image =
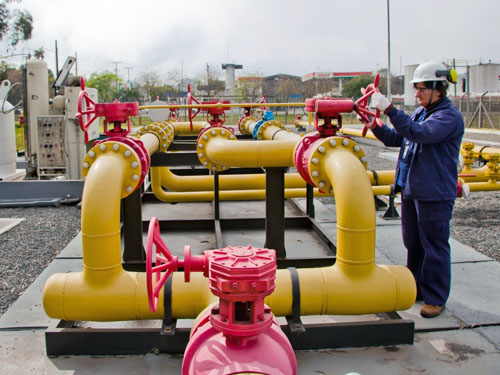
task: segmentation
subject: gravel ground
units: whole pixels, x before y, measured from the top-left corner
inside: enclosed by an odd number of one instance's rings
[[[53,208],[0,208],[0,218],[25,218],[25,220],[9,231],[0,235],[0,316],[8,309],[61,250],[77,235],[80,229],[80,210],[75,206],[62,206]],[[481,192],[473,193],[466,199],[457,199],[451,224],[451,237],[500,262],[500,191],[498,192]],[[368,168],[377,170],[394,169],[396,162],[379,157],[380,152],[397,152],[397,149],[384,147],[380,142],[367,139],[357,139],[368,159]],[[495,142],[500,142],[500,131],[499,134],[485,135],[479,138]],[[473,138],[478,138],[476,133]]]
[[[0,218],[26,218],[19,225],[0,235],[0,316],[7,310],[47,266],[52,260],[80,231],[80,210],[75,206],[61,206],[46,208],[0,208]]]

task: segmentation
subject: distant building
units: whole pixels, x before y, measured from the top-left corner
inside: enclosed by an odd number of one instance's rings
[[[279,96],[279,87],[284,81],[294,83],[299,87],[301,83],[301,77],[292,75],[284,74],[274,74],[276,75],[267,76],[262,78],[263,85],[262,94],[268,97],[275,97]]]

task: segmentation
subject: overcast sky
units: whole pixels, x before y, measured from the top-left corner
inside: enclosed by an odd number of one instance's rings
[[[17,51],[44,47],[49,68],[55,70],[55,39],[58,44],[60,68],[67,56],[78,55],[78,74],[89,76],[92,72],[115,71],[114,61],[119,61],[118,74],[126,81],[128,66],[131,81],[146,70],[158,72],[166,77],[168,71],[182,68],[184,77],[199,74],[207,63],[217,66],[228,62],[242,64],[243,70],[238,75],[259,73],[265,75],[283,73],[301,76],[314,71],[327,71],[340,72],[366,70],[371,71],[388,66],[387,0],[301,0],[230,0],[119,0],[23,0],[18,6],[31,12],[34,20],[33,38]],[[500,0],[390,0],[391,53],[393,74],[404,73],[404,66],[430,60],[442,61],[454,58],[459,61],[500,63]]]

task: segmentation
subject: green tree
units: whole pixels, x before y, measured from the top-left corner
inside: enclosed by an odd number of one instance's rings
[[[343,97],[353,98],[355,100],[362,97],[361,88],[366,88],[369,84],[373,83],[373,77],[369,76],[359,76],[354,78],[343,85],[342,92]]]
[[[118,98],[118,91],[116,85],[120,86],[122,83],[122,79],[115,74],[109,71],[105,71],[101,73],[92,73],[86,84],[87,87],[92,87],[98,89],[99,102],[103,103],[106,102],[112,102],[116,98]]]
[[[134,87],[130,88],[122,88],[118,93],[118,100],[121,102],[140,102],[141,100],[141,95],[138,88]]]
[[[31,15],[27,10],[14,9],[12,12],[9,8],[9,4],[15,2],[20,2],[20,0],[4,0],[0,2],[0,41],[5,37],[9,37],[9,47],[14,48],[21,41],[25,41],[30,39],[32,35],[33,25],[33,20]]]

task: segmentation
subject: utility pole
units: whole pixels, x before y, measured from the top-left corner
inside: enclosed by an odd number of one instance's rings
[[[111,61],[112,64],[115,64],[115,75],[116,83],[115,81],[116,86],[116,90],[118,90],[118,64],[123,63],[120,61]]]

